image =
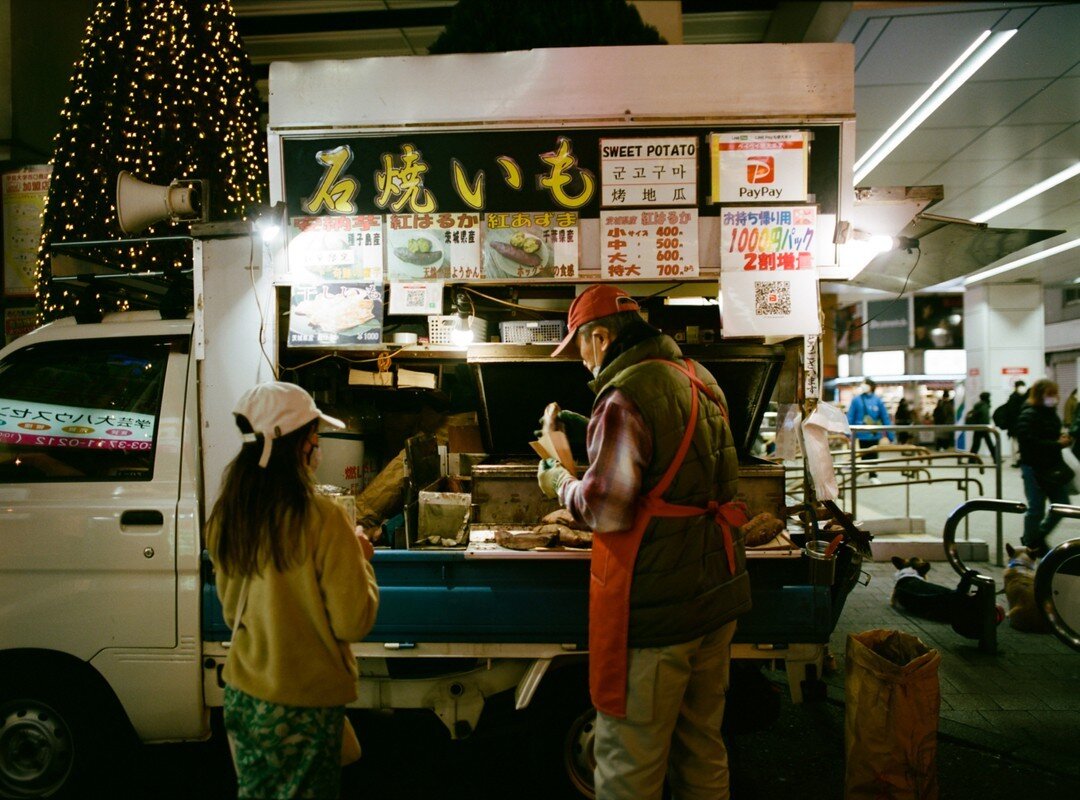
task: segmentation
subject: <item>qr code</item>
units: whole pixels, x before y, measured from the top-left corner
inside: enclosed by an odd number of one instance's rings
[[[755,313],[759,316],[783,316],[791,314],[791,304],[790,283],[785,281],[755,281]]]
[[[426,304],[426,289],[422,288],[418,289],[412,288],[407,288],[405,294],[405,301],[407,306],[411,308],[424,308]]]

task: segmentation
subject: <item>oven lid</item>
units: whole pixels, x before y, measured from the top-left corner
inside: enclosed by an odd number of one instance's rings
[[[588,415],[595,397],[588,387],[590,377],[579,359],[550,357],[555,345],[523,344],[484,344],[469,348],[468,361],[479,393],[481,429],[488,452],[495,454],[533,454],[529,444],[540,425],[540,419],[546,404],[556,401],[562,408]],[[728,401],[731,426],[740,458],[749,453],[784,362],[784,346],[722,342],[705,345],[679,345],[685,355],[701,363],[716,379]]]

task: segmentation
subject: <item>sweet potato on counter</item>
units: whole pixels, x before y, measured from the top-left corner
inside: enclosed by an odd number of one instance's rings
[[[763,512],[750,519],[742,528],[746,547],[756,547],[764,545],[772,541],[785,530],[785,523],[768,512]]]
[[[592,542],[592,533],[584,530],[574,530],[562,523],[546,522],[526,532],[515,532],[502,528],[495,528],[495,540],[498,545],[509,549],[520,550],[527,550],[539,548],[554,548],[559,547],[581,549],[591,548]]]

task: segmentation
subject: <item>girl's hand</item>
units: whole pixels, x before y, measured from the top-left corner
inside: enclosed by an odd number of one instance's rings
[[[369,561],[373,558],[374,548],[369,538],[363,532],[362,528],[358,526],[356,530],[356,535],[365,559]]]

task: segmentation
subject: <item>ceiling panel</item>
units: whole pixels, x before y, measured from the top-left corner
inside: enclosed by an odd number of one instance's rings
[[[982,133],[983,129],[976,127],[964,127],[945,130],[917,129],[888,156],[883,163],[894,162],[919,162],[934,161],[942,164]]]
[[[1010,80],[1020,78],[1057,77],[1077,64],[1077,44],[1080,40],[1080,17],[1076,11],[1074,2],[1039,6],[1019,28],[1019,32],[978,72],[979,80]]]
[[[1047,85],[1045,89],[1034,95],[1024,104],[1017,109],[1012,116],[1002,120],[1002,124],[1047,123],[1073,123],[1080,119],[1080,76],[1061,78]]]
[[[902,78],[904,83],[928,86],[957,59],[982,31],[992,26],[1001,15],[999,11],[974,11],[955,13],[931,13],[919,16],[893,16],[857,68],[857,83],[862,86],[897,83],[897,78]]]
[[[1044,145],[1063,132],[1067,126],[1063,124],[1041,124],[1033,125],[999,126],[985,130],[979,137],[970,141],[952,157],[952,161],[962,162],[973,161],[1001,160],[1004,156],[1014,160],[1025,155],[1034,148]]]
[[[1017,112],[1032,96],[1047,87],[1050,81],[1044,78],[1035,80],[1014,80],[995,82],[982,80],[982,74],[976,72],[976,76],[963,85],[936,110],[920,127],[924,128],[953,127],[968,125],[995,125]]]

